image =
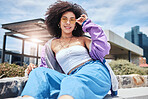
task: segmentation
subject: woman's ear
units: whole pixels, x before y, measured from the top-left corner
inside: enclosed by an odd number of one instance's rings
[[[61,28],[61,22],[59,22],[58,27]]]
[[[58,26],[60,28],[61,28],[59,23]]]

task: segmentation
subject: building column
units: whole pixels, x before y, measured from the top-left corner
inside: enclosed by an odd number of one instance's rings
[[[131,51],[129,49],[128,54],[128,59],[130,63],[131,61]]]
[[[4,63],[5,59],[5,53],[6,41],[6,36],[5,34],[3,39],[3,43],[2,56],[2,63]]]
[[[38,65],[38,55],[39,51],[38,53],[39,49],[39,43],[37,43],[37,56],[36,61],[36,65]]]
[[[21,64],[23,67],[24,57],[24,44],[25,40],[23,38],[22,43],[22,51],[21,60]]]

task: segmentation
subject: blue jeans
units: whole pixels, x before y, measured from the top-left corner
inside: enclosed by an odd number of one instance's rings
[[[111,82],[110,75],[107,68],[98,60],[96,61],[90,61],[72,71],[73,72],[69,75],[63,74],[51,69],[42,67],[39,67],[35,69],[30,73],[29,78],[23,91],[21,95],[21,96],[26,95],[28,95],[33,97],[36,99],[56,99],[62,95],[69,95],[73,97],[75,98],[73,99],[101,99],[108,93],[111,88]]]

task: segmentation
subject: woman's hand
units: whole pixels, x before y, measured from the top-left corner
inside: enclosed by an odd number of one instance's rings
[[[88,18],[87,15],[83,14],[75,21],[79,24],[82,25],[83,22]]]
[[[29,74],[34,68],[37,68],[37,66],[33,65],[35,64],[30,63],[27,68],[26,72],[29,76]]]

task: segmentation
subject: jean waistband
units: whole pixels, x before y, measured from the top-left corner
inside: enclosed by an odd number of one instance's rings
[[[78,68],[82,66],[86,63],[91,61],[93,59],[90,59],[78,65],[73,68],[67,73],[68,75],[72,73],[71,72]]]

